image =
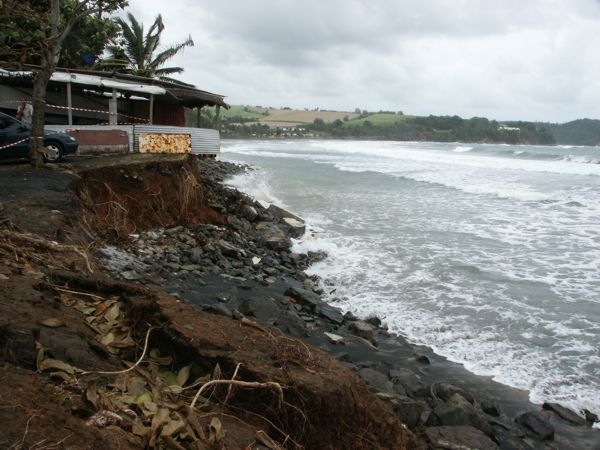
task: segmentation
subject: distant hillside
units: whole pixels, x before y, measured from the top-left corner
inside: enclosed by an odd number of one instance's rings
[[[536,124],[551,132],[554,136],[558,144],[565,145],[600,145],[600,120],[590,119],[580,119],[562,124],[546,123],[542,123]]]
[[[252,123],[266,125],[271,128],[282,127],[292,127],[312,124],[317,118],[328,123],[333,122],[338,119],[343,120],[349,120],[359,116],[357,113],[350,112],[326,111],[317,109],[311,110],[307,109],[303,110],[297,110],[289,108],[276,108],[253,106],[233,106],[228,110],[224,111],[223,116],[223,121],[231,123]]]

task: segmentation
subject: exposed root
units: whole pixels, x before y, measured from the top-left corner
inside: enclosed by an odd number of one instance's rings
[[[280,384],[275,382],[250,382],[235,380],[211,380],[204,384],[197,392],[193,400],[190,405],[191,409],[194,407],[199,397],[204,391],[210,387],[217,385],[232,385],[249,388],[262,388],[275,390],[278,395],[280,403],[283,403],[283,390]]]

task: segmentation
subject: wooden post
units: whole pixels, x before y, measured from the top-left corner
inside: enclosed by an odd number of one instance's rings
[[[154,94],[151,94],[150,96],[149,109],[149,124],[153,124],[153,119],[154,101]]]
[[[68,125],[73,125],[73,121],[72,102],[72,98],[71,83],[69,80],[66,87],[67,91],[67,95],[68,115]]]
[[[221,127],[221,123],[220,112],[221,107],[222,106],[218,105],[216,107],[216,112],[215,121],[216,129],[220,132]]]
[[[113,88],[112,93],[112,97],[109,101],[109,124],[113,125],[117,124],[117,114],[118,110],[117,99],[117,90]]]
[[[197,107],[196,110],[197,114],[196,121],[196,126],[197,128],[201,128],[202,124],[201,115],[201,108],[203,107]]]

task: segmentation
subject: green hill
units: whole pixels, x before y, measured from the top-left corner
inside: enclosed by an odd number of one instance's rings
[[[546,129],[553,134],[558,144],[565,145],[600,145],[600,120],[590,119],[580,119],[562,124],[550,123],[540,123],[538,125]]]

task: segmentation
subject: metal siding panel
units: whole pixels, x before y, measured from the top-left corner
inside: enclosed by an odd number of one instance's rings
[[[192,140],[191,149],[191,154],[202,154],[215,155],[220,153],[220,135],[217,130],[211,129],[157,125],[84,125],[80,126],[74,125],[48,125],[44,128],[50,130],[63,132],[68,129],[95,130],[103,130],[110,129],[127,131],[129,136],[130,152],[139,152],[139,134],[189,134]]]

